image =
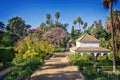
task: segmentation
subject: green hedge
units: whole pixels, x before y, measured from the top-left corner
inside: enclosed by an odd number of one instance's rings
[[[12,48],[0,48],[0,62],[4,62],[3,63],[7,62],[11,62],[15,56],[15,55]]]
[[[103,71],[112,71],[113,70],[113,66],[99,66],[101,67]],[[120,66],[117,66],[117,69],[120,70]]]
[[[18,66],[9,73],[3,80],[26,80],[27,76],[28,77],[37,69],[42,65],[42,62],[41,62],[36,59],[35,59],[33,60],[32,60],[24,65],[22,66]]]
[[[57,48],[53,51],[56,52],[65,52],[66,50],[66,48]]]

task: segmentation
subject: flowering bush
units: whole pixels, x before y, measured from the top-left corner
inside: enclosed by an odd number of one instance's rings
[[[43,34],[43,38],[44,36],[47,40],[48,38],[48,42],[49,41],[55,45],[56,46],[57,46],[62,42],[65,40],[68,40],[70,38],[70,34],[67,34],[69,33],[65,30],[59,27],[54,27],[56,28],[52,28],[45,33]]]
[[[35,33],[41,33],[43,31],[39,28],[27,28],[26,31],[28,33],[32,33],[30,34]]]

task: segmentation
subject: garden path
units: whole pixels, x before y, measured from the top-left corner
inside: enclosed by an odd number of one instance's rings
[[[34,73],[32,74],[31,79],[32,80],[83,80],[82,77],[81,75],[80,77],[80,74],[78,70],[77,66],[73,66],[70,64],[68,59],[67,56],[56,56],[58,57],[53,57],[48,60],[45,61],[45,63],[42,68],[38,70]]]
[[[14,66],[7,68],[1,71],[0,72],[0,80],[2,80],[11,70],[15,68]]]

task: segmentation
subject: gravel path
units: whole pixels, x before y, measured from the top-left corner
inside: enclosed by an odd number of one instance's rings
[[[78,71],[78,68],[75,66],[71,66],[68,61],[67,57],[53,57],[49,59],[50,60],[45,61],[45,63],[41,69],[32,74],[31,79],[32,80],[83,80],[80,75]]]

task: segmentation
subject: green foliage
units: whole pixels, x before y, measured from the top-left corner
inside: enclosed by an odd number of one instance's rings
[[[11,73],[3,80],[8,80],[10,77],[10,80],[14,80],[19,79],[25,80],[23,79],[26,78],[31,75],[33,71],[35,71],[38,67],[40,63],[40,62],[39,62],[34,61],[30,62],[23,66],[15,68],[15,69],[11,71]]]
[[[4,63],[7,62],[11,62],[15,56],[12,48],[0,48],[0,61]]]
[[[7,28],[11,33],[16,34],[19,36],[22,36],[23,35],[25,30],[24,30],[26,26],[25,23],[24,19],[23,21],[22,18],[18,17],[12,17],[14,18],[10,19],[9,19],[8,23],[9,21]]]
[[[89,61],[94,60],[94,55],[92,54],[86,54],[88,53],[84,54],[83,55],[81,58],[81,60]]]
[[[120,62],[119,52],[116,56],[116,61],[117,65],[120,65],[119,61]],[[113,53],[111,51],[110,55],[108,55],[109,60],[113,61]]]
[[[108,55],[102,55],[104,56],[100,55],[97,57],[97,60],[108,60]]]
[[[13,41],[12,40],[12,36],[11,38],[10,34],[6,34],[2,37],[1,41],[2,45],[8,46],[12,46],[11,45]]]
[[[86,66],[83,71],[83,73],[87,74],[88,75],[97,76],[98,75],[97,70],[95,67],[91,66]],[[92,71],[91,72],[91,70],[92,70]]]
[[[81,55],[77,53],[74,54],[69,56],[70,61],[73,63],[78,60],[80,60]]]
[[[17,80],[15,79],[25,80],[25,78],[26,78],[32,74],[38,67],[39,69],[40,64],[41,66],[41,61],[40,61],[36,58],[32,59],[31,61],[27,62],[25,62],[27,63],[23,65],[16,68],[12,70],[10,74],[8,74],[7,78],[6,76],[4,80]]]
[[[17,65],[23,65],[27,63],[25,62],[28,62],[32,60],[34,58],[38,58],[39,60],[40,62],[40,60],[45,58],[46,53],[49,53],[53,51],[54,50],[54,46],[51,44],[48,43],[50,42],[45,41],[41,39],[42,40],[33,39],[33,40],[28,37],[25,38],[17,43],[17,44],[14,49],[17,53],[16,52],[16,57],[14,58],[13,63]]]
[[[57,48],[53,51],[56,52],[65,52],[66,50],[66,48],[62,47],[64,48]]]
[[[0,30],[2,30],[4,28],[5,24],[4,23],[0,21]]]
[[[7,33],[6,32],[2,32],[4,33],[0,36],[0,46],[6,46],[4,47],[13,46],[15,42],[18,38],[16,35]]]
[[[109,80],[105,77],[97,77],[97,79],[95,80]]]
[[[94,64],[90,62],[92,61],[90,60],[94,60],[94,59],[93,55],[89,54],[84,54],[82,57],[80,54],[76,53],[76,54],[71,55],[69,58],[72,64],[77,65],[81,71],[82,69],[83,71],[83,67],[88,66],[90,66]]]
[[[45,60],[46,55],[51,52],[54,51],[54,46],[47,41],[45,40],[47,39],[42,38],[36,33],[34,34],[33,32],[32,34],[27,36],[23,38],[17,42],[14,48],[15,54],[16,52],[15,57],[12,62],[16,65],[17,68],[12,71],[11,72],[4,80],[25,80],[26,77],[30,76],[33,72],[34,71],[40,66],[43,61],[44,58]]]
[[[79,60],[86,61],[90,61],[94,60],[94,55],[90,54],[86,54],[88,53],[82,55],[82,56],[78,53],[75,54],[70,56],[71,63],[72,62]]]
[[[85,78],[85,80],[119,80],[120,79],[119,76],[114,75],[116,74],[110,74],[104,73],[103,69],[104,70],[106,71],[112,70],[112,66],[110,67],[108,66],[112,65],[112,61],[110,60],[109,59],[107,55],[100,56],[100,54],[98,58],[99,58],[97,62],[96,60],[95,62],[94,57],[92,54],[84,54],[82,57],[80,54],[76,53],[76,54],[71,55],[69,58],[72,63],[73,64],[79,67],[80,72],[81,71]],[[105,66],[102,66],[103,65]]]

